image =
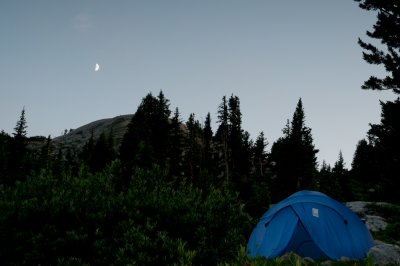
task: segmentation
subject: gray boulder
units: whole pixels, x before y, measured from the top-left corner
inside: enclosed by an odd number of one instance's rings
[[[396,245],[384,243],[384,242],[379,241],[375,240],[375,246],[374,246],[368,251],[367,255],[371,257],[373,261],[374,265],[381,265],[396,264],[396,265],[400,264],[400,247]]]
[[[353,202],[347,202],[346,205],[349,208],[354,212],[358,214],[360,217],[365,223],[368,229],[372,232],[376,232],[384,230],[387,227],[387,223],[384,218],[376,215],[370,214],[368,208],[367,210],[367,205],[373,203],[369,202],[359,201],[355,201]],[[377,201],[376,205],[385,205],[388,203],[378,202]]]
[[[382,231],[383,230],[387,227],[387,223],[384,218],[376,215],[365,215],[366,225],[368,229],[372,232]]]

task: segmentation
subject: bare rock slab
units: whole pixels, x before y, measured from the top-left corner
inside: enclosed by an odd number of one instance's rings
[[[390,244],[385,243],[380,241],[375,241],[376,245],[371,248],[368,252],[367,255],[371,257],[373,261],[374,265],[385,265],[392,264],[399,265],[400,263],[400,247],[396,245]]]

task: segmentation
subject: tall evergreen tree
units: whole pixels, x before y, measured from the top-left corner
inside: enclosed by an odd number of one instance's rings
[[[173,116],[171,120],[171,137],[170,135],[171,146],[169,168],[170,173],[174,176],[181,176],[183,173],[183,163],[182,159],[183,149],[182,150],[183,144],[183,132],[181,126],[182,126],[182,122],[180,118],[179,108],[176,108]]]
[[[41,168],[45,170],[47,172],[45,173],[50,173],[52,171],[53,165],[53,156],[54,146],[52,142],[51,136],[49,135],[46,140],[45,145],[41,148],[40,155],[40,160]]]
[[[162,91],[160,91],[157,97],[156,102],[157,110],[154,114],[152,124],[152,134],[153,136],[152,141],[154,144],[155,150],[155,154],[157,162],[160,166],[165,167],[170,159],[170,151],[171,147],[170,138],[170,133],[171,129],[170,120],[171,112],[169,108],[170,107],[169,100],[165,98],[165,97]]]
[[[197,182],[196,177],[198,176],[202,163],[202,149],[201,144],[202,146],[201,140],[202,141],[201,137],[202,131],[201,126],[199,121],[195,119],[195,114],[191,113],[187,122],[186,123],[187,131],[185,150],[184,148],[185,155],[186,175],[188,176],[191,183]]]
[[[271,161],[273,161],[275,165],[276,182],[277,194],[273,196],[275,200],[281,199],[300,189],[310,188],[316,169],[317,162],[316,155],[317,151],[314,146],[310,128],[305,125],[305,116],[301,97],[298,102],[291,122],[289,122],[283,130],[284,136],[278,139],[273,145],[271,151]]]
[[[207,113],[203,129],[204,150],[204,167],[208,172],[213,173],[214,171],[214,166],[212,162],[212,144],[213,132],[211,124],[211,117],[210,113]]]
[[[13,132],[14,138],[21,138],[26,139],[27,133],[27,124],[25,114],[25,107],[24,107],[21,112],[20,117],[14,129],[15,130],[14,134]]]
[[[252,171],[252,166],[253,150],[254,144],[252,140],[250,139],[250,135],[247,131],[243,131],[241,135],[242,135],[240,143],[236,148],[233,145],[232,150],[237,149],[239,150],[236,152],[234,152],[232,157],[234,158],[233,162],[236,162],[234,167],[232,166],[233,171],[235,179],[234,180],[237,190],[238,191],[243,194],[244,197],[248,197],[249,193],[248,186],[252,181],[250,176]]]
[[[380,40],[380,45],[378,46],[365,42],[360,39],[358,41],[359,45],[364,49],[363,56],[364,60],[370,64],[383,65],[389,74],[386,77],[380,78],[372,76],[366,81],[362,87],[363,89],[382,90],[391,90],[400,95],[400,10],[398,0],[387,0],[383,1],[371,0],[355,0],[362,9],[369,10],[378,11],[377,21],[373,27],[373,31],[367,31],[366,34],[369,38]]]
[[[296,166],[298,178],[299,188],[301,189],[305,188],[309,188],[312,183],[312,179],[316,171],[317,162],[316,153],[319,151],[315,149],[310,128],[305,125],[305,116],[302,101],[300,97],[293,118],[291,128],[291,136],[290,138],[297,154],[296,155]]]
[[[0,133],[0,184],[5,183],[8,181],[6,179],[8,175],[8,169],[9,153],[10,149],[9,146],[11,142],[11,136],[2,130]]]
[[[297,190],[297,177],[293,165],[293,160],[296,159],[292,148],[290,140],[288,135],[284,134],[284,136],[277,139],[272,145],[271,150],[270,158],[273,172],[271,196],[272,200],[277,202],[293,193],[293,192]]]
[[[228,112],[228,107],[227,103],[226,96],[223,96],[222,101],[218,108],[218,122],[220,123],[215,136],[216,140],[216,142],[220,145],[219,150],[221,150],[222,155],[221,157],[219,153],[217,158],[222,157],[222,162],[219,164],[224,167],[223,173],[226,181],[229,181],[229,176],[230,172],[229,165],[229,136],[228,117],[229,113]]]
[[[400,137],[400,100],[399,98],[393,102],[389,101],[385,103],[381,102],[382,109],[381,118],[381,124],[373,124],[368,132],[368,136],[371,143],[373,145],[376,156],[377,178],[381,188],[381,196],[384,200],[388,200],[396,202],[400,202],[400,197],[397,188],[400,184]]]
[[[13,136],[10,147],[9,168],[11,172],[10,177],[12,177],[11,184],[17,179],[21,180],[24,179],[29,170],[28,164],[29,158],[28,160],[27,137],[27,124],[25,114],[25,108],[23,108],[21,112],[20,117],[14,129]]]
[[[224,165],[224,175],[227,181],[230,180],[237,183],[241,178],[246,178],[247,174],[249,174],[251,169],[251,146],[249,136],[242,128],[242,116],[240,108],[240,99],[232,94],[228,101],[225,95],[224,96],[218,110],[218,118],[219,126],[217,130],[215,138],[219,152],[219,156],[222,160],[220,165]]]
[[[144,97],[136,112],[132,118],[127,131],[123,138],[120,150],[120,159],[127,171],[129,176],[133,167],[138,166],[148,168],[155,164],[164,167],[168,166],[170,147],[170,124],[169,117],[170,113],[169,106],[169,100],[166,99],[161,91],[157,98],[150,93],[145,97]]]
[[[243,195],[243,188],[242,191],[242,197],[244,196],[243,200],[246,202],[246,211],[250,213],[254,217],[258,217],[269,208],[270,200],[270,171],[268,171],[268,155],[266,149],[268,143],[262,131],[258,136],[254,144],[252,143],[251,147],[252,153],[252,170],[249,176],[248,184],[246,184],[248,194]]]
[[[337,189],[338,193],[337,193],[335,198],[342,201],[347,200],[351,198],[351,192],[349,186],[349,176],[348,171],[345,167],[344,159],[341,151],[340,150],[338,157],[337,161],[336,161],[334,166],[332,169],[333,180],[337,183]]]
[[[352,178],[367,186],[371,188],[378,183],[379,172],[377,170],[378,159],[375,150],[374,146],[366,140],[362,139],[357,144],[352,163],[351,174]]]
[[[261,132],[258,136],[255,143],[254,148],[254,153],[253,164],[255,169],[256,175],[263,176],[264,176],[266,170],[267,158],[266,148],[268,144],[268,143],[265,138],[264,133],[265,132]]]
[[[249,171],[249,149],[245,145],[245,141],[249,141],[249,135],[245,136],[245,135],[242,129],[242,116],[240,108],[240,99],[236,96],[232,95],[229,99],[228,106],[228,115],[229,127],[228,144],[230,152],[230,164],[231,174],[235,180],[246,175]]]

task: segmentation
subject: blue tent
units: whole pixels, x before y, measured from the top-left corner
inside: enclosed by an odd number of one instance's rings
[[[357,215],[348,208],[337,201],[320,192],[308,191],[305,190],[295,193],[272,207],[263,215],[251,234],[247,247],[247,252],[251,257],[262,256],[269,258],[274,258],[282,255],[288,252],[294,252],[303,257],[310,257],[314,259],[338,259],[342,257],[347,257],[353,259],[359,259],[364,257],[366,253],[373,245],[373,239],[367,228]]]

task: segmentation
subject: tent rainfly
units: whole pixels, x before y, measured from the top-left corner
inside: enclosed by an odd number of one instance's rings
[[[320,192],[303,190],[293,194],[287,198],[271,207],[261,218],[259,222],[253,230],[248,242],[247,249],[247,253],[252,257],[263,256],[269,258],[274,258],[282,255],[288,252],[293,252],[303,257],[309,257],[315,259],[339,259],[342,257],[347,257],[351,259],[360,259],[364,257],[366,253],[373,245],[373,239],[366,226],[357,215],[348,208],[337,201]]]

